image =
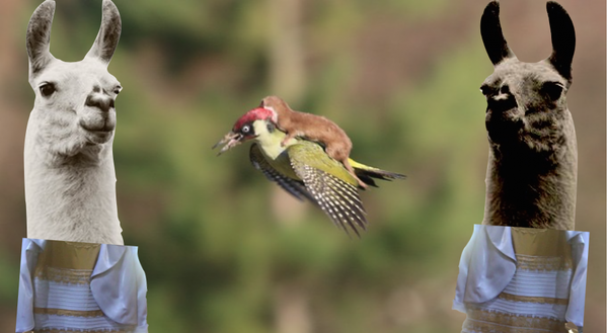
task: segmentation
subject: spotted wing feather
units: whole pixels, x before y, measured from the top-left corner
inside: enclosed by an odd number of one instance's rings
[[[347,234],[349,226],[359,237],[359,228],[365,230],[367,222],[365,216],[365,211],[358,194],[356,186],[345,182],[334,176],[322,170],[313,167],[297,159],[292,157],[291,162],[293,168],[296,174],[301,178],[309,193],[315,200],[318,205],[331,219],[335,224],[343,229]]]

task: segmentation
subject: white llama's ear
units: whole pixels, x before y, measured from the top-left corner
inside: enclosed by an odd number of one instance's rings
[[[498,1],[491,1],[486,7],[482,16],[480,27],[483,42],[488,55],[493,64],[496,65],[504,59],[514,57],[514,55],[510,49],[504,37],[501,26],[499,17],[500,7]]]
[[[555,2],[549,1],[547,4],[547,11],[549,19],[553,49],[553,53],[548,60],[561,75],[569,81],[571,81],[571,65],[575,49],[575,32],[573,22],[565,9]]]
[[[51,28],[56,4],[54,0],[47,0],[40,4],[32,15],[29,22],[26,37],[26,45],[28,56],[30,77],[36,74],[46,67],[46,66],[53,58],[50,52],[50,44]]]
[[[121,20],[119,12],[117,8],[111,0],[103,0],[102,7],[102,22],[97,36],[91,48],[85,57],[86,58],[97,58],[103,62],[109,64],[120,38],[121,30]]]

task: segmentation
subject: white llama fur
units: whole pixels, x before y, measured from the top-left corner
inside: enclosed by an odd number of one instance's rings
[[[575,33],[573,24],[567,12],[558,4],[552,1],[546,2],[554,52],[549,58],[537,63],[521,63],[510,49],[502,33],[499,17],[499,3],[493,0],[485,9],[481,22],[481,33],[488,55],[494,66],[494,73],[487,78],[480,89],[487,99],[486,124],[490,146],[486,183],[486,198],[483,224],[569,230],[574,230],[577,174],[577,148],[574,124],[566,100],[566,94],[571,83],[571,67],[575,46]]]
[[[54,0],[46,0],[36,9],[30,20],[27,33],[27,47],[29,62],[29,81],[36,95],[34,106],[29,118],[25,140],[24,159],[25,189],[27,220],[27,238],[123,245],[123,240],[117,210],[115,185],[116,179],[113,161],[112,146],[116,121],[114,100],[122,88],[116,78],[107,72],[107,68],[120,36],[121,22],[117,7],[109,0],[103,0],[101,26],[93,46],[82,61],[71,63],[64,62],[53,57],[49,50],[51,28],[55,7]]]

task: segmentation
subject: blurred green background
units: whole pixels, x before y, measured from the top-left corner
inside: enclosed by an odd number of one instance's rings
[[[484,124],[485,100],[477,88],[493,69],[479,38],[479,18],[487,1],[468,1],[226,0],[135,1],[115,0],[123,19],[122,38],[109,68],[125,88],[117,100],[118,126],[114,144],[119,212],[126,244],[137,245],[148,280],[148,317],[150,332],[285,333],[332,332],[458,332],[465,315],[451,310],[460,253],[483,214],[485,169],[488,149]],[[325,115],[340,124],[354,141],[353,157],[362,162],[409,175],[405,181],[386,182],[362,194],[371,226],[361,239],[349,239],[323,213],[286,195],[249,164],[247,147],[239,147],[217,159],[210,147],[230,129],[234,121],[270,93],[284,97],[295,109]],[[574,82],[567,98],[578,130],[579,166],[577,229],[592,232],[585,321],[586,332],[606,332],[606,1],[560,1],[573,17],[577,33],[577,48],[574,59]],[[23,191],[23,139],[34,96],[28,84],[25,33],[29,17],[40,1],[4,0],[0,3],[0,324],[0,332],[14,331],[20,245],[25,233],[25,205]],[[501,16],[506,37],[520,60],[534,62],[546,58],[552,50],[544,1],[515,0],[503,2]],[[101,1],[61,0],[58,4],[52,33],[51,52],[64,61],[79,61],[91,46],[99,26]]]

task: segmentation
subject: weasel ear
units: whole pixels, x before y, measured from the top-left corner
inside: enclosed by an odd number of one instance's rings
[[[34,75],[44,69],[53,58],[50,52],[50,43],[51,29],[56,3],[52,0],[48,0],[41,3],[31,16],[28,26],[26,36],[26,43],[29,65],[29,72],[30,76]]]
[[[550,0],[547,4],[547,11],[549,19],[553,49],[553,53],[548,59],[555,69],[565,78],[570,82],[572,78],[571,73],[571,65],[575,49],[576,40],[574,26],[570,17],[563,7],[557,3]]]
[[[268,111],[270,111],[271,114],[270,118],[272,122],[277,123],[278,121],[278,112],[273,108],[275,107],[269,106],[264,106],[263,108]]]
[[[506,58],[510,58],[515,56],[510,49],[505,39],[503,34],[499,17],[500,7],[498,1],[492,1],[487,5],[481,18],[480,29],[483,42],[487,53],[490,59],[495,66]]]

